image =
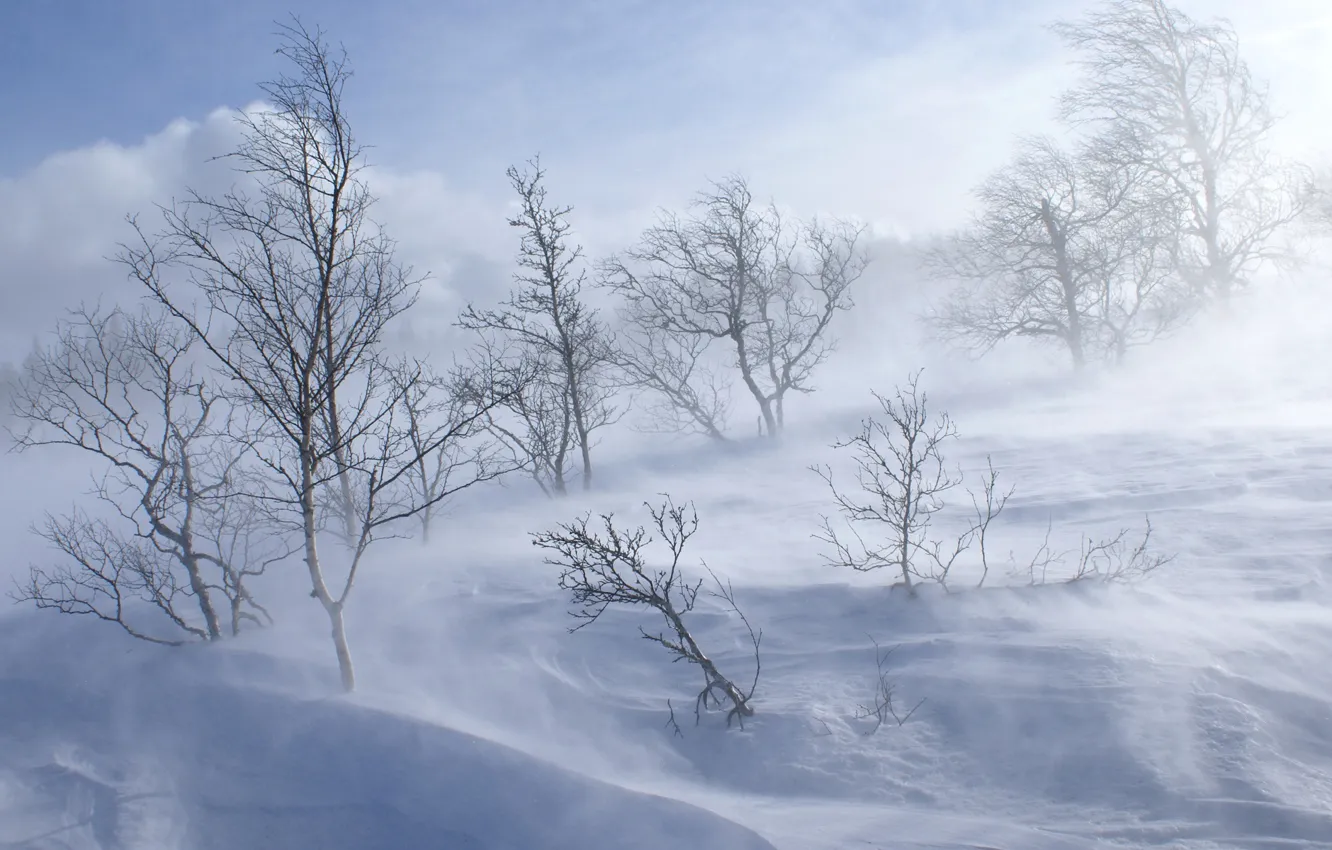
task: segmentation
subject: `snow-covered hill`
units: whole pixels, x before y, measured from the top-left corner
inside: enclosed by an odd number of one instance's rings
[[[299,575],[268,590],[288,597],[279,626],[215,649],[167,650],[130,641],[103,625],[18,609],[0,618],[0,848],[287,848],[778,848],[784,850],[943,848],[1332,848],[1332,433],[1326,380],[1272,389],[1255,373],[1210,380],[1206,393],[1167,373],[1112,378],[1081,394],[1044,389],[1036,397],[941,391],[964,435],[954,460],[974,471],[988,453],[1018,491],[996,530],[995,552],[1030,553],[1049,529],[1057,549],[1152,518],[1157,546],[1176,560],[1135,587],[1007,587],[1000,569],[988,589],[910,598],[889,591],[886,576],[843,573],[825,565],[811,533],[832,504],[809,464],[837,459],[825,448],[861,411],[805,426],[779,450],[721,454],[680,445],[606,463],[608,490],[551,504],[511,487],[458,503],[429,547],[405,540],[380,549],[348,611],[363,687],[353,698],[339,695],[317,608],[300,594]],[[571,635],[565,601],[526,535],[591,508],[642,520],[638,503],[661,492],[696,501],[702,527],[688,554],[733,580],[738,601],[765,636],[755,717],[733,730],[715,713],[692,725],[697,676],[636,635],[645,613],[619,610]],[[908,722],[869,734],[856,709],[873,696],[876,642],[896,648],[887,665],[904,706],[924,702]],[[717,606],[699,605],[696,633],[721,667],[748,678],[749,649],[735,619]],[[667,727],[667,699],[676,707],[683,738]]]

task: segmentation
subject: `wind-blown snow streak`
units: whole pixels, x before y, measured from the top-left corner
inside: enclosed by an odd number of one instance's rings
[[[1106,379],[1088,392],[1004,385],[987,393],[937,391],[963,432],[956,461],[971,473],[989,456],[1018,491],[994,529],[994,553],[1031,553],[1048,529],[1055,549],[1152,518],[1155,543],[1178,558],[1141,587],[999,588],[909,599],[887,590],[887,576],[842,573],[824,565],[811,534],[831,504],[809,464],[837,459],[823,447],[854,424],[858,409],[794,429],[780,449],[723,454],[679,446],[605,460],[604,492],[552,504],[511,487],[455,505],[428,549],[408,540],[383,549],[348,617],[365,669],[361,697],[338,697],[316,616],[296,584],[266,588],[271,597],[292,593],[278,628],[219,647],[171,652],[135,644],[95,624],[15,612],[0,624],[0,848],[432,847],[489,848],[991,848],[1045,850],[1097,847],[1318,848],[1332,845],[1332,435],[1328,382],[1305,369],[1299,382],[1271,377],[1319,355],[1326,333],[1296,331],[1249,373],[1223,359],[1205,383],[1185,367]],[[563,599],[526,535],[589,508],[643,518],[636,505],[662,491],[697,502],[701,526],[690,553],[733,581],[738,602],[763,633],[763,674],[745,730],[726,730],[720,715],[684,719],[682,740],[665,727],[667,699],[688,701],[697,678],[637,637],[638,612],[617,610],[572,636]],[[874,637],[887,647],[900,698],[924,704],[908,723],[866,736],[856,708],[873,697]],[[746,669],[751,647],[723,607],[699,605],[691,628],[725,668]]]

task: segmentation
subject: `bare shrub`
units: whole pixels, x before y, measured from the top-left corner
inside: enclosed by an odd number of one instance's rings
[[[1054,523],[1049,522],[1042,542],[1027,561],[1024,567],[1018,569],[1016,557],[1010,552],[1010,563],[1013,567],[1010,572],[1010,579],[1017,581],[1025,579],[1029,587],[1048,584],[1049,570],[1053,565],[1062,563],[1065,553],[1058,552],[1051,548],[1050,541]]]
[[[1151,550],[1151,540],[1154,530],[1148,516],[1141,538],[1135,543],[1129,528],[1122,528],[1111,537],[1096,538],[1083,534],[1076,550],[1056,551],[1051,548],[1049,531],[1040,547],[1025,566],[1014,572],[1014,576],[1024,580],[1031,586],[1084,583],[1127,584],[1141,580],[1173,560],[1174,555],[1162,555]],[[1054,566],[1067,564],[1072,560],[1071,570],[1060,576],[1061,571],[1051,572]]]
[[[616,527],[611,514],[600,515],[600,531],[589,527],[590,514],[553,530],[533,535],[533,545],[553,553],[545,562],[560,568],[559,586],[570,593],[575,608],[569,613],[580,622],[569,630],[574,632],[596,621],[610,605],[645,606],[658,612],[666,622],[666,629],[656,632],[640,627],[641,637],[662,646],[679,660],[699,666],[705,682],[695,701],[696,724],[703,709],[728,703],[727,724],[754,715],[753,698],[761,670],[760,647],[762,632],[755,630],[736,604],[732,587],[705,566],[717,589],[709,592],[740,618],[752,643],[754,655],[754,678],[746,690],[722,674],[696,641],[684,620],[694,609],[704,580],[690,581],[681,570],[680,561],[687,541],[697,530],[699,520],[691,504],[676,506],[668,496],[660,507],[647,504],[653,526],[670,555],[669,564],[658,568],[648,564],[645,550],[654,540],[642,525],[632,530]]]
[[[935,515],[946,507],[945,495],[962,482],[961,472],[950,469],[945,462],[944,447],[957,436],[956,425],[945,411],[932,416],[917,372],[892,397],[874,393],[885,419],[865,418],[857,435],[833,445],[836,449],[851,449],[855,458],[857,492],[839,490],[830,467],[812,467],[830,487],[847,527],[846,536],[840,535],[826,516],[817,537],[834,549],[827,559],[832,564],[866,572],[889,567],[900,576],[900,583],[914,596],[917,581],[932,581],[947,590],[951,571],[960,557],[978,543],[984,548],[988,528],[1003,509],[1012,491],[998,491],[998,475],[991,464],[981,497],[972,496],[976,519],[963,533],[947,542],[934,537],[931,531]],[[872,537],[860,532],[861,525],[874,529]],[[981,561],[988,574],[988,556],[982,552]]]
[[[1136,544],[1131,541],[1129,528],[1121,529],[1114,537],[1099,539],[1083,536],[1077,555],[1076,567],[1068,582],[1094,581],[1104,583],[1128,583],[1143,578],[1173,559],[1173,556],[1164,556],[1152,552],[1150,547],[1153,530],[1150,518],[1146,518],[1143,536]]]
[[[862,734],[867,736],[875,734],[887,722],[891,722],[899,727],[905,724],[927,700],[923,698],[903,714],[899,711],[896,701],[896,685],[886,665],[896,647],[885,649],[871,636],[869,637],[875,648],[876,670],[872,700],[867,704],[858,705],[856,719],[873,720],[874,726]]]

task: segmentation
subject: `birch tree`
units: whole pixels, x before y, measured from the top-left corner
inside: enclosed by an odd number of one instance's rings
[[[705,349],[724,344],[726,359],[756,405],[765,434],[775,438],[784,426],[788,394],[813,392],[812,375],[834,347],[831,325],[836,314],[852,307],[851,289],[868,262],[859,244],[864,229],[845,223],[787,222],[774,206],[757,204],[744,178],[729,177],[697,196],[690,216],[661,212],[657,224],[646,230],[637,246],[602,265],[601,283],[623,300],[622,317],[633,345],[622,351],[628,377],[638,388],[657,393],[696,429],[715,437],[724,437],[715,391],[719,385],[712,370],[696,368]]]
[[[1077,54],[1084,79],[1061,98],[1061,117],[1076,125],[1089,125],[1112,144],[1107,146],[1120,163],[1145,169],[1152,176],[1151,189],[1163,203],[1180,211],[1178,268],[1198,295],[1225,302],[1265,263],[1289,256],[1279,238],[1309,202],[1303,169],[1281,165],[1268,147],[1274,120],[1265,86],[1253,80],[1232,27],[1223,20],[1200,24],[1162,0],[1107,0],[1081,20],[1058,23],[1054,29]]]
[[[593,481],[592,451],[595,432],[617,419],[609,368],[613,358],[610,335],[596,312],[581,296],[586,277],[581,246],[570,244],[572,207],[554,205],[548,198],[539,158],[532,159],[525,171],[511,166],[506,173],[518,198],[518,211],[507,223],[520,231],[518,287],[498,309],[483,310],[469,304],[459,324],[483,335],[484,360],[492,374],[523,372],[529,376],[523,390],[511,395],[508,409],[516,424],[507,426],[496,420],[493,427],[530,462],[534,476],[546,491],[560,495],[567,491],[572,455],[578,455],[583,490],[591,489]],[[509,357],[519,358],[519,367],[506,362]]]
[[[163,230],[152,237],[139,229],[139,241],[125,249],[121,258],[151,296],[191,330],[229,384],[236,406],[248,413],[242,436],[269,472],[263,499],[286,517],[299,535],[312,593],[328,617],[343,687],[350,692],[356,680],[345,620],[345,609],[371,542],[461,488],[493,476],[488,470],[426,498],[416,498],[409,478],[421,458],[464,436],[485,413],[484,402],[438,431],[425,445],[413,445],[402,411],[404,382],[382,351],[386,327],[415,303],[419,280],[396,258],[394,243],[369,215],[374,198],[365,180],[363,150],[343,109],[343,91],[350,74],[344,53],[332,50],[321,33],[295,24],[284,29],[279,53],[294,73],[261,86],[269,104],[239,117],[244,139],[228,158],[253,188],[237,188],[213,197],[191,192],[185,201],[163,210]],[[319,545],[319,533],[330,519],[345,541],[344,557],[332,559]],[[406,381],[415,386],[421,375],[416,369]]]
[[[1174,262],[1179,252],[1172,207],[1143,190],[1149,178],[1144,169],[1105,159],[1102,146],[1094,143],[1069,153],[1048,137],[1023,140],[1012,163],[991,176],[976,192],[982,207],[972,224],[927,255],[926,264],[938,278],[956,285],[930,319],[944,338],[980,354],[1007,340],[1021,338],[1060,345],[1076,370],[1099,358],[1122,359],[1130,346],[1149,342],[1170,331],[1190,314],[1196,300],[1180,285]]]
[[[93,461],[95,511],[78,508],[65,515],[50,515],[34,530],[64,556],[60,563],[34,567],[14,594],[17,599],[66,614],[89,615],[117,624],[133,637],[164,644],[217,640],[239,633],[245,623],[264,625],[272,619],[250,590],[250,580],[290,554],[290,548],[265,524],[262,511],[242,492],[250,456],[227,435],[228,403],[192,363],[193,336],[160,313],[79,308],[58,326],[56,343],[33,353],[15,390],[13,411],[20,428],[12,435],[18,451],[58,447],[75,450]]]

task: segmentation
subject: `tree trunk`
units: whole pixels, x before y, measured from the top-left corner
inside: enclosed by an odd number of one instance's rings
[[[732,702],[735,712],[744,717],[753,716],[754,711],[748,704],[746,697],[733,682],[721,674],[709,657],[703,652],[688,630],[679,614],[673,608],[661,609],[676,632],[681,644],[704,672],[707,687],[718,686]]]
[[[1065,338],[1076,372],[1085,367],[1082,321],[1077,302],[1078,293],[1067,253],[1067,238],[1064,231],[1055,220],[1052,208],[1048,200],[1041,201],[1041,218],[1051,242],[1055,254],[1056,274],[1061,287],[1066,330]]]
[[[195,501],[198,497],[195,490],[192,464],[186,445],[181,445],[181,468],[186,495],[185,514],[177,544],[189,578],[191,589],[195,594],[210,640],[218,640],[221,636],[221,626],[208,586],[201,573],[198,556],[193,545],[193,518]],[[160,529],[162,523],[156,523]]]
[[[343,612],[343,606],[339,603],[334,603],[328,610],[334,644],[339,665],[341,681],[344,692],[351,693],[355,690],[356,684],[355,671],[346,636]]]
[[[329,436],[333,449],[339,484],[345,536],[349,546],[357,538],[356,522],[348,466],[347,452],[342,435],[334,380],[332,306],[325,303],[322,319],[324,323],[324,354],[328,397],[326,411]]]
[[[301,505],[306,562],[312,586],[311,595],[320,602],[330,620],[331,634],[337,656],[343,689],[347,694],[355,690],[355,674],[344,625],[342,604],[331,596],[323,576],[317,545],[317,510],[313,469],[314,463],[313,453],[309,446],[310,435],[306,434],[306,447],[301,449],[302,481]]]
[[[583,491],[591,490],[593,476],[590,447],[590,438],[580,395],[580,382],[576,381],[571,374],[570,383],[570,388],[576,435],[581,455],[582,469],[582,479]]]
[[[1223,310],[1227,310],[1233,288],[1233,282],[1224,261],[1220,245],[1220,225],[1217,201],[1217,168],[1210,158],[1207,147],[1191,124],[1190,139],[1202,165],[1204,215],[1203,234],[1207,259],[1207,281],[1212,290],[1212,294],[1222,306]]]
[[[751,365],[748,361],[748,355],[747,346],[742,332],[737,331],[730,334],[737,351],[737,360],[744,383],[759,406],[768,438],[775,438],[779,430],[779,426],[773,412],[772,402],[761,389],[753,377]]]
[[[589,431],[582,395],[582,374],[579,370],[575,343],[566,327],[565,319],[560,308],[560,291],[555,270],[548,267],[546,271],[551,300],[551,316],[559,339],[560,355],[565,372],[566,390],[572,414],[572,423],[580,452],[582,465],[582,484],[584,492],[591,489],[593,474],[591,460]]]
[[[565,495],[567,491],[567,467],[570,444],[573,439],[573,423],[572,400],[570,388],[567,381],[562,388],[563,395],[561,399],[559,441],[555,456],[551,460],[553,479],[553,489],[559,495]]]
[[[198,566],[198,557],[190,550],[185,550],[184,558],[187,563],[187,570],[192,591],[196,594],[210,640],[217,640],[221,638],[221,625],[207,584],[203,579]]]
[[[905,481],[899,530],[900,538],[899,566],[901,571],[903,582],[909,596],[915,596],[915,591],[910,572],[910,561],[911,549],[910,532],[916,496],[913,485],[917,472],[913,460],[911,466],[904,477]],[[906,452],[914,452],[914,441],[909,436]]]

